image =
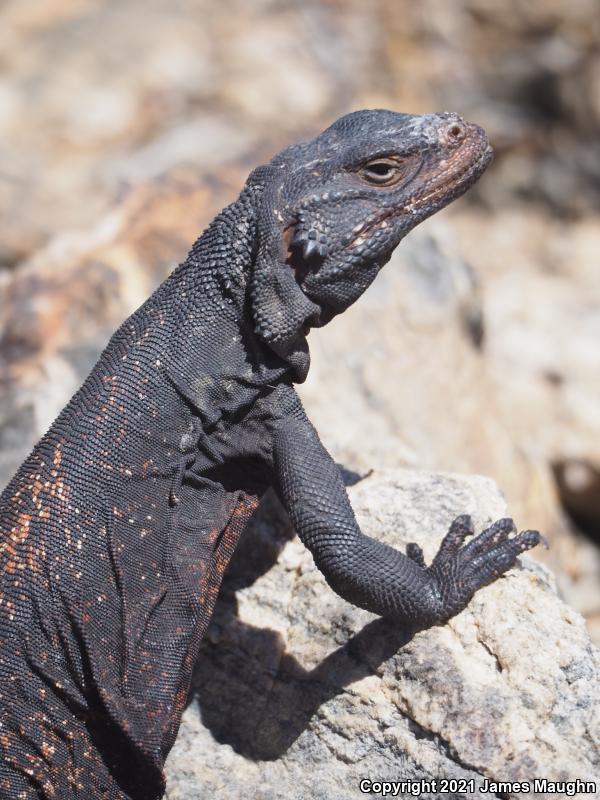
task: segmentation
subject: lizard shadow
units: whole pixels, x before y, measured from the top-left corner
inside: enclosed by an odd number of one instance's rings
[[[251,584],[274,564],[281,549],[294,534],[286,514],[274,498],[268,496],[243,538],[229,567],[211,624],[195,667],[189,701],[197,704],[203,723],[218,742],[228,744],[239,754],[257,761],[276,759],[286,752],[308,726],[324,703],[343,692],[352,683],[377,672],[378,667],[393,655],[412,638],[413,632],[404,631],[382,619],[373,620],[315,667],[309,671],[290,653],[285,652],[285,643],[277,630],[249,626],[238,619],[235,591]]]

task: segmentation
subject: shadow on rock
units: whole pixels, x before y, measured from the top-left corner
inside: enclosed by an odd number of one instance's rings
[[[238,620],[235,590],[250,585],[273,566],[285,542],[294,535],[286,514],[273,497],[268,497],[245,535],[230,565],[210,628],[196,664],[189,701],[198,703],[203,723],[219,743],[228,744],[239,754],[257,761],[274,760],[283,755],[308,726],[323,704],[341,693],[354,682],[375,673],[381,664],[391,657],[412,638],[412,633],[399,630],[382,618],[372,621],[313,669],[308,671],[291,655],[285,652],[285,642],[277,631],[248,625]]]

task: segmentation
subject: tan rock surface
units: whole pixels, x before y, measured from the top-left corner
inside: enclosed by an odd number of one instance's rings
[[[486,332],[485,360],[508,434],[529,461],[551,466],[562,504],[589,535],[587,539],[579,534],[557,540],[552,564],[558,575],[560,588],[567,600],[585,613],[596,640],[600,642],[600,551],[597,546],[600,516],[600,303],[600,283],[597,266],[600,243],[600,227],[590,219],[549,227],[546,218],[538,212],[509,211],[485,216],[454,216],[454,228],[463,244],[475,243],[473,260],[483,288],[482,303]],[[486,247],[477,247],[477,237],[484,227]]]

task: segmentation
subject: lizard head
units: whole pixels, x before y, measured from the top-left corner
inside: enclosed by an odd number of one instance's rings
[[[280,355],[291,362],[300,380],[308,368],[308,349],[305,338],[310,327],[319,327],[353,303],[368,287],[400,241],[416,225],[464,193],[480,177],[493,156],[484,131],[455,114],[444,113],[419,116],[376,110],[355,112],[341,118],[313,140],[289,147],[276,156],[260,175],[265,182],[259,219],[259,250],[253,275],[252,300],[256,332]]]

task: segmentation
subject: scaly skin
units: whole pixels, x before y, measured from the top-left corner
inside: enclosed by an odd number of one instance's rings
[[[415,225],[463,193],[481,175],[492,156],[484,132],[449,113],[419,117],[383,111],[364,111],[346,116],[312,141],[291,147],[252,173],[238,200],[223,211],[195,244],[188,258],[115,334],[89,377],[0,497],[0,796],[6,800],[57,799],[150,800],[164,795],[163,764],[176,735],[201,637],[207,627],[225,568],[248,519],[267,486],[274,486],[329,584],[347,600],[414,629],[442,622],[462,609],[479,587],[494,580],[513,565],[518,554],[538,543],[540,534],[530,531],[514,536],[511,521],[500,521],[464,546],[471,529],[467,517],[458,517],[429,568],[416,544],[404,555],[363,535],[357,526],[338,472],[304,413],[292,384],[305,378],[310,363],[306,334],[345,309],[363,293],[401,240]]]

